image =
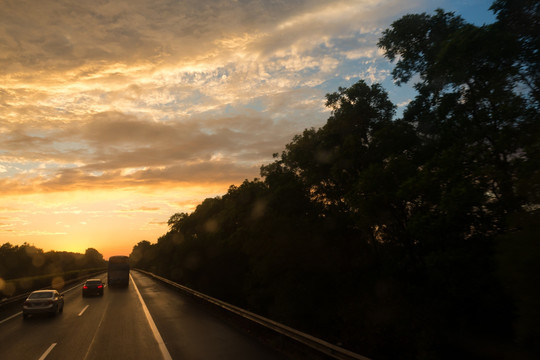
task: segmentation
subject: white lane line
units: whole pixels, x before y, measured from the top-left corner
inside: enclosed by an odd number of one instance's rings
[[[1,324],[8,321],[9,320],[18,316],[22,314],[22,310],[21,312],[19,312],[13,315],[2,320],[0,320],[0,324]]]
[[[44,360],[52,350],[57,344],[58,343],[53,343],[43,354],[39,359],[40,360]]]
[[[86,310],[89,306],[90,305],[86,305],[78,315],[80,317]]]
[[[91,341],[87,351],[83,359],[84,360],[86,360],[88,357],[92,349],[99,331],[101,327],[106,314],[108,309],[109,303],[106,303],[106,306],[103,312],[102,313],[100,321]]]
[[[172,358],[153,320],[143,299],[136,285],[134,280],[130,273],[130,278],[141,303],[146,317],[148,321],[154,336],[158,344],[164,360],[172,360]]]

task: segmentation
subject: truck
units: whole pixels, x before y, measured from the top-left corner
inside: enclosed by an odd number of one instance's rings
[[[129,261],[129,257],[124,255],[116,255],[110,257],[108,263],[108,286],[122,286],[126,287],[129,285],[130,269]]]

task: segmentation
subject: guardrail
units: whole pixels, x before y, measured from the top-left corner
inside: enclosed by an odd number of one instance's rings
[[[38,289],[34,289],[30,291],[14,296],[8,297],[0,300],[0,308],[21,302],[27,298],[32,291],[44,289],[51,289],[51,285],[46,287],[43,287]],[[63,284],[66,286],[82,281],[81,280],[89,278],[97,274],[102,273],[107,270],[102,270],[98,271],[95,271],[68,281]]]
[[[189,295],[221,309],[244,320],[270,331],[296,344],[295,348],[298,350],[298,345],[307,348],[316,353],[320,359],[359,360],[370,360],[370,359],[302,332],[292,328],[225,302],[194,290],[149,272],[139,269],[134,269],[176,288]]]

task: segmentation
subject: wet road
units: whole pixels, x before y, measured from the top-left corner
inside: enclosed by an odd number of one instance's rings
[[[133,270],[129,288],[105,288],[104,297],[81,297],[81,285],[65,291],[65,305],[63,313],[54,317],[48,316],[31,317],[24,321],[20,313],[0,319],[0,359],[27,359],[31,360],[72,359],[92,360],[97,359],[178,359],[186,360],[205,359],[247,359],[278,360],[284,357],[210,313],[200,304],[155,280]],[[105,280],[104,274],[100,277]]]

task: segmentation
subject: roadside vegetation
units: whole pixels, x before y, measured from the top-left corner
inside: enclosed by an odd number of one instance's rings
[[[326,104],[333,112],[323,127],[307,129],[292,140],[272,163],[261,166],[261,179],[246,180],[240,186],[231,186],[224,196],[204,200],[192,214],[176,213],[169,220],[169,231],[153,243],[142,241],[132,248],[131,265],[144,269],[376,359],[531,358],[540,353],[540,303],[539,182],[540,149],[539,2],[498,0],[492,4],[498,21],[486,26],[471,25],[455,14],[438,10],[434,13],[405,15],[384,32],[378,44],[388,59],[395,62],[393,77],[397,83],[413,83],[417,93],[400,118],[396,118],[394,106],[382,86],[361,81],[326,96]]]
[[[60,290],[67,281],[74,279],[93,271],[106,268],[106,262],[98,251],[92,248],[87,249],[84,254],[77,253],[52,251],[46,252],[27,243],[19,246],[14,246],[8,242],[0,246],[0,299],[12,296],[45,287],[52,287]]]

